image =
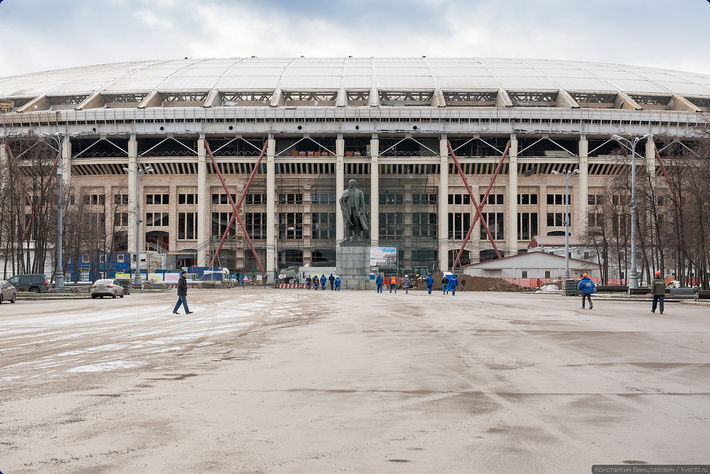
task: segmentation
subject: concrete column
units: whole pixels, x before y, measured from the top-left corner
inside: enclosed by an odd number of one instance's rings
[[[656,169],[657,163],[655,153],[655,144],[652,137],[649,137],[645,145],[646,170],[650,177],[650,185],[652,189],[651,195],[655,197],[655,193],[657,181]],[[646,216],[647,222],[654,222],[653,218],[651,208],[647,207],[648,216]],[[655,236],[655,225],[648,226],[650,230]],[[655,203],[657,206],[658,202]]]
[[[275,275],[276,265],[276,246],[275,227],[277,222],[276,209],[276,201],[277,197],[276,193],[275,174],[275,161],[276,141],[270,133],[268,140],[267,151],[267,161],[266,165],[267,169],[266,197],[267,201],[266,218],[266,255],[265,270],[267,274],[267,284],[273,283]]]
[[[510,136],[511,145],[509,153],[508,188],[506,209],[507,219],[507,231],[505,235],[506,239],[506,256],[512,255],[516,255],[518,251],[517,228],[518,219],[517,214],[518,175],[517,157],[518,151],[518,142],[515,135]]]
[[[212,250],[208,242],[211,236],[208,233],[208,223],[210,219],[207,208],[210,197],[207,182],[206,148],[204,142],[205,136],[201,133],[198,143],[198,192],[197,221],[197,266],[205,266],[209,264],[209,260],[208,251]]]
[[[178,226],[178,199],[177,184],[171,184],[169,190],[169,214],[170,218],[169,225],[169,250],[174,252],[177,248]]]
[[[104,244],[107,249],[111,247],[111,240],[113,239],[114,223],[116,205],[114,201],[113,187],[109,185],[105,185],[103,188],[104,202],[103,210],[104,214],[104,225],[105,239]]]
[[[370,149],[371,155],[371,164],[370,168],[371,176],[370,203],[370,230],[371,246],[379,246],[379,164],[378,160],[379,156],[379,140],[377,135],[373,135],[371,139]]]
[[[470,252],[470,259],[471,263],[477,263],[480,261],[481,241],[480,236],[481,222],[479,218],[472,231],[467,247]],[[480,207],[480,195],[486,190],[478,185],[473,185],[469,184],[472,192]],[[472,222],[476,215],[476,209],[472,202],[470,206],[470,211]]]
[[[650,181],[652,186],[655,188],[656,182],[656,169],[657,163],[655,151],[655,145],[653,137],[649,137],[646,142],[645,147],[645,152],[646,164],[647,170],[651,178]]]
[[[62,154],[62,178],[63,180],[62,185],[64,189],[65,194],[67,194],[70,188],[71,180],[71,172],[72,148],[71,141],[67,138],[65,138],[62,143],[61,156]]]
[[[129,202],[128,207],[129,211],[128,228],[128,246],[129,252],[135,252],[136,246],[136,205],[138,204],[136,193],[137,178],[135,172],[127,172],[128,184],[127,186]],[[135,135],[132,135],[128,143],[128,163],[127,168],[134,171],[137,171],[137,153],[138,147]],[[131,267],[135,270],[135,265]]]
[[[576,212],[578,215],[576,219],[576,232],[571,232],[572,234],[583,235],[587,233],[588,219],[588,197],[589,193],[588,180],[588,141],[584,135],[581,135],[579,143],[579,176],[577,197],[578,201]]]
[[[539,185],[539,194],[538,198],[539,208],[539,220],[538,231],[540,236],[546,236],[548,231],[547,224],[547,185]]]
[[[336,142],[336,181],[335,190],[336,202],[338,199],[345,189],[344,162],[344,149],[345,143],[342,135],[338,135]],[[335,206],[336,234],[336,244],[344,240],[344,218],[337,201]]]
[[[439,189],[438,199],[439,203],[438,228],[437,230],[439,266],[442,271],[448,271],[448,252],[449,248],[448,231],[448,184],[449,180],[448,173],[448,142],[447,138],[444,134],[440,140],[440,166]]]

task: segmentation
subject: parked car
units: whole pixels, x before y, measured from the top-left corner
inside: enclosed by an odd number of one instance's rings
[[[8,300],[12,303],[15,303],[17,290],[14,285],[9,282],[5,280],[0,280],[0,303]]]
[[[19,291],[29,291],[37,293],[47,292],[50,286],[46,277],[41,274],[24,274],[22,275],[17,275],[10,278],[7,280]]]
[[[124,288],[114,279],[102,279],[95,282],[90,289],[90,293],[92,298],[108,296],[115,298],[118,296],[122,298],[124,297]]]
[[[130,295],[131,291],[131,285],[132,283],[130,279],[124,278],[117,278],[115,281],[121,286],[123,287],[124,293],[126,295]]]

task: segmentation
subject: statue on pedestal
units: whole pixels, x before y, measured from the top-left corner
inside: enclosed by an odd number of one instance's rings
[[[369,229],[366,212],[364,195],[362,191],[356,187],[356,181],[352,178],[349,182],[349,186],[344,192],[339,201],[344,218],[345,236],[345,240],[354,240],[361,241],[364,231]]]

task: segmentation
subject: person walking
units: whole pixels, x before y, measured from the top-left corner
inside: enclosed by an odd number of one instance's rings
[[[452,274],[449,278],[448,286],[448,290],[452,292],[452,296],[455,296],[455,292],[458,285],[458,280],[456,276],[457,275]]]
[[[397,290],[396,285],[396,279],[395,274],[391,274],[389,282],[389,292],[392,293],[393,288],[395,293],[395,295]]]
[[[331,291],[334,291],[335,278],[332,273],[331,273],[328,279],[329,283],[330,283],[330,287]]]
[[[319,290],[318,289],[319,284],[319,280],[318,276],[314,274],[312,278],[313,286],[315,291]]]
[[[428,293],[429,294],[431,294],[434,280],[433,276],[430,274],[428,274],[426,278],[426,285]]]
[[[462,276],[461,285],[461,291],[464,292],[466,291],[466,280],[465,276]]]
[[[582,309],[586,308],[585,307],[585,299],[589,300],[589,309],[593,309],[593,305],[591,295],[595,293],[594,284],[585,272],[582,279],[578,284],[578,290],[582,296]]]
[[[375,281],[377,290],[377,293],[382,293],[383,281],[384,281],[381,273],[378,273],[378,274]]]
[[[341,285],[341,280],[339,276],[336,276],[335,279],[335,289],[336,291],[340,291]]]
[[[652,282],[651,287],[651,291],[653,298],[651,313],[655,313],[658,304],[659,304],[660,314],[664,314],[664,301],[666,286],[664,279],[661,278],[661,272],[656,270],[654,279]]]
[[[322,274],[320,281],[321,281],[321,290],[325,292],[327,279],[325,275],[326,274]]]
[[[411,285],[411,281],[408,275],[409,274],[405,275],[403,282],[404,290],[405,288],[405,293],[408,294],[409,289]]]
[[[449,280],[445,274],[444,274],[441,281],[442,285],[443,294],[446,295],[448,290],[448,288]]]
[[[177,288],[177,293],[178,299],[174,308],[173,313],[175,314],[179,314],[178,311],[181,305],[184,306],[185,312],[186,314],[190,314],[193,312],[189,310],[186,297],[187,293],[188,286],[186,280],[186,272],[182,270],[181,276],[178,281]]]
[[[309,290],[311,289],[311,281],[310,276],[308,276],[305,278],[306,284],[306,289]]]

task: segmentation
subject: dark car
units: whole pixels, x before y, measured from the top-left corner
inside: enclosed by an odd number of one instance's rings
[[[49,283],[44,275],[40,274],[25,274],[23,275],[17,275],[10,278],[7,280],[19,291],[29,291],[37,293],[43,292],[47,292],[49,288]]]

